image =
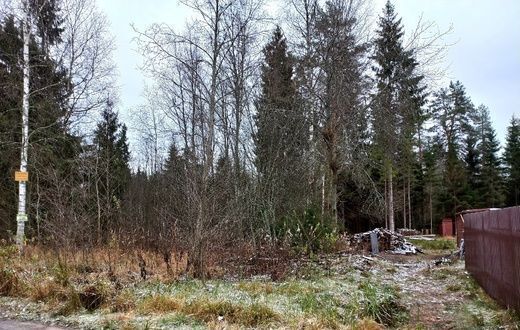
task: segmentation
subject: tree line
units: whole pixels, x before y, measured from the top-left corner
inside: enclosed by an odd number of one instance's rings
[[[112,242],[155,249],[168,259],[173,247],[186,251],[195,274],[202,277],[208,254],[231,246],[287,243],[308,252],[328,248],[342,232],[354,232],[378,226],[421,229],[434,227],[443,218],[465,209],[518,205],[520,178],[520,121],[512,117],[503,152],[485,105],[476,106],[459,80],[436,90],[430,65],[441,54],[436,43],[442,35],[429,36],[423,26],[407,34],[395,8],[389,0],[371,28],[371,8],[362,0],[286,0],[287,15],[273,28],[261,0],[210,0],[180,1],[194,13],[185,29],[178,31],[166,24],[154,24],[142,31],[134,27],[138,49],[144,59],[143,74],[151,78],[145,103],[130,110],[133,119],[128,128],[118,119],[112,44],[106,19],[93,3],[76,0],[30,0],[17,7],[14,0],[0,15],[0,165],[3,175],[0,182],[0,224],[2,236],[8,237],[16,227],[16,186],[12,176],[20,161],[23,33],[19,12],[31,10],[30,71],[29,218],[27,238],[46,244],[69,247],[91,247]],[[129,131],[134,132],[136,145],[128,146]]]

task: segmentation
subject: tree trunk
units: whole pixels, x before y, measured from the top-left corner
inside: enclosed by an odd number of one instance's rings
[[[411,198],[411,191],[410,174],[408,177],[408,205],[409,211],[408,209],[409,224],[409,228],[412,229],[412,215]]]
[[[433,210],[432,205],[433,207],[432,198],[432,187],[430,183],[429,198],[429,202],[430,220],[430,234],[434,233],[433,232]]]
[[[388,206],[387,202],[388,198],[388,188],[387,179],[385,176],[384,183],[384,212],[385,222],[385,229],[388,229]]]
[[[28,6],[28,2],[24,4],[25,16],[23,26],[23,88],[22,111],[22,140],[20,172],[26,172],[27,170],[28,159],[29,119],[29,97],[30,91],[29,87],[30,73],[29,65],[30,65],[29,53],[30,31],[30,15]],[[20,249],[22,248],[25,235],[25,224],[27,220],[26,208],[27,182],[25,181],[19,181],[19,199],[17,219],[17,225],[16,242]]]
[[[388,190],[389,188],[388,197],[388,213],[389,230],[391,231],[395,231],[394,209],[393,188],[393,180],[392,167],[390,164],[388,167]]]
[[[407,228],[407,203],[406,184],[404,179],[403,182],[403,224],[404,228]]]

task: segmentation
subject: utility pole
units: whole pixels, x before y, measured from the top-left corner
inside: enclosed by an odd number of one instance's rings
[[[24,12],[23,33],[23,89],[22,112],[22,135],[21,156],[20,171],[15,174],[15,180],[19,182],[19,202],[18,206],[16,242],[20,249],[23,247],[25,232],[25,223],[28,219],[26,211],[26,204],[28,175],[27,171],[29,128],[29,81],[30,77],[29,64],[29,51],[30,29],[30,14],[28,2],[24,2],[23,7]]]

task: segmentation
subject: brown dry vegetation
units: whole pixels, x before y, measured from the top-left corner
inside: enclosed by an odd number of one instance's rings
[[[5,246],[0,249],[0,305],[8,317],[19,317],[21,306],[34,306],[33,319],[40,320],[42,310],[52,321],[59,314],[62,324],[83,328],[92,327],[91,322],[81,323],[78,318],[89,315],[99,327],[129,329],[139,328],[166,329],[174,327],[229,329],[235,328],[366,329],[403,328],[407,329],[444,328],[460,329],[501,326],[507,329],[518,329],[518,316],[495,305],[468,276],[460,264],[432,267],[436,255],[430,253],[420,256],[399,256],[384,254],[372,262],[350,252],[326,254],[310,258],[294,255],[289,251],[260,249],[256,254],[245,248],[237,252],[219,250],[220,257],[212,259],[207,276],[213,278],[203,282],[191,279],[187,260],[182,253],[173,253],[168,268],[158,252],[139,250],[130,251],[117,247],[84,251],[52,251],[36,246],[27,246],[21,256],[14,247]],[[141,267],[143,260],[146,268],[146,278],[141,278]]]

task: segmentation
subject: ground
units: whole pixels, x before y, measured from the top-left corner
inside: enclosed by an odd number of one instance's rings
[[[386,328],[415,329],[516,329],[520,327],[518,315],[511,311],[504,310],[491,300],[464,270],[464,262],[455,258],[436,263],[451,250],[424,250],[424,254],[407,256],[384,253],[372,257],[365,253],[345,250],[339,252],[294,259],[289,258],[278,261],[287,263],[282,277],[275,272],[237,277],[224,274],[221,278],[202,281],[179,275],[171,280],[163,276],[151,276],[145,280],[139,280],[139,273],[127,274],[133,281],[114,279],[114,274],[96,273],[96,269],[82,269],[82,272],[42,266],[41,260],[33,256],[32,272],[12,266],[19,276],[8,292],[3,284],[4,293],[0,300],[0,319],[35,321],[43,324],[86,329],[107,329],[236,328],[271,328],[304,329],[338,328],[353,329],[382,329]],[[417,241],[418,246],[432,247],[430,243]],[[4,265],[4,282],[7,277]],[[32,285],[22,286],[23,281]],[[17,285],[24,289],[15,290]]]

